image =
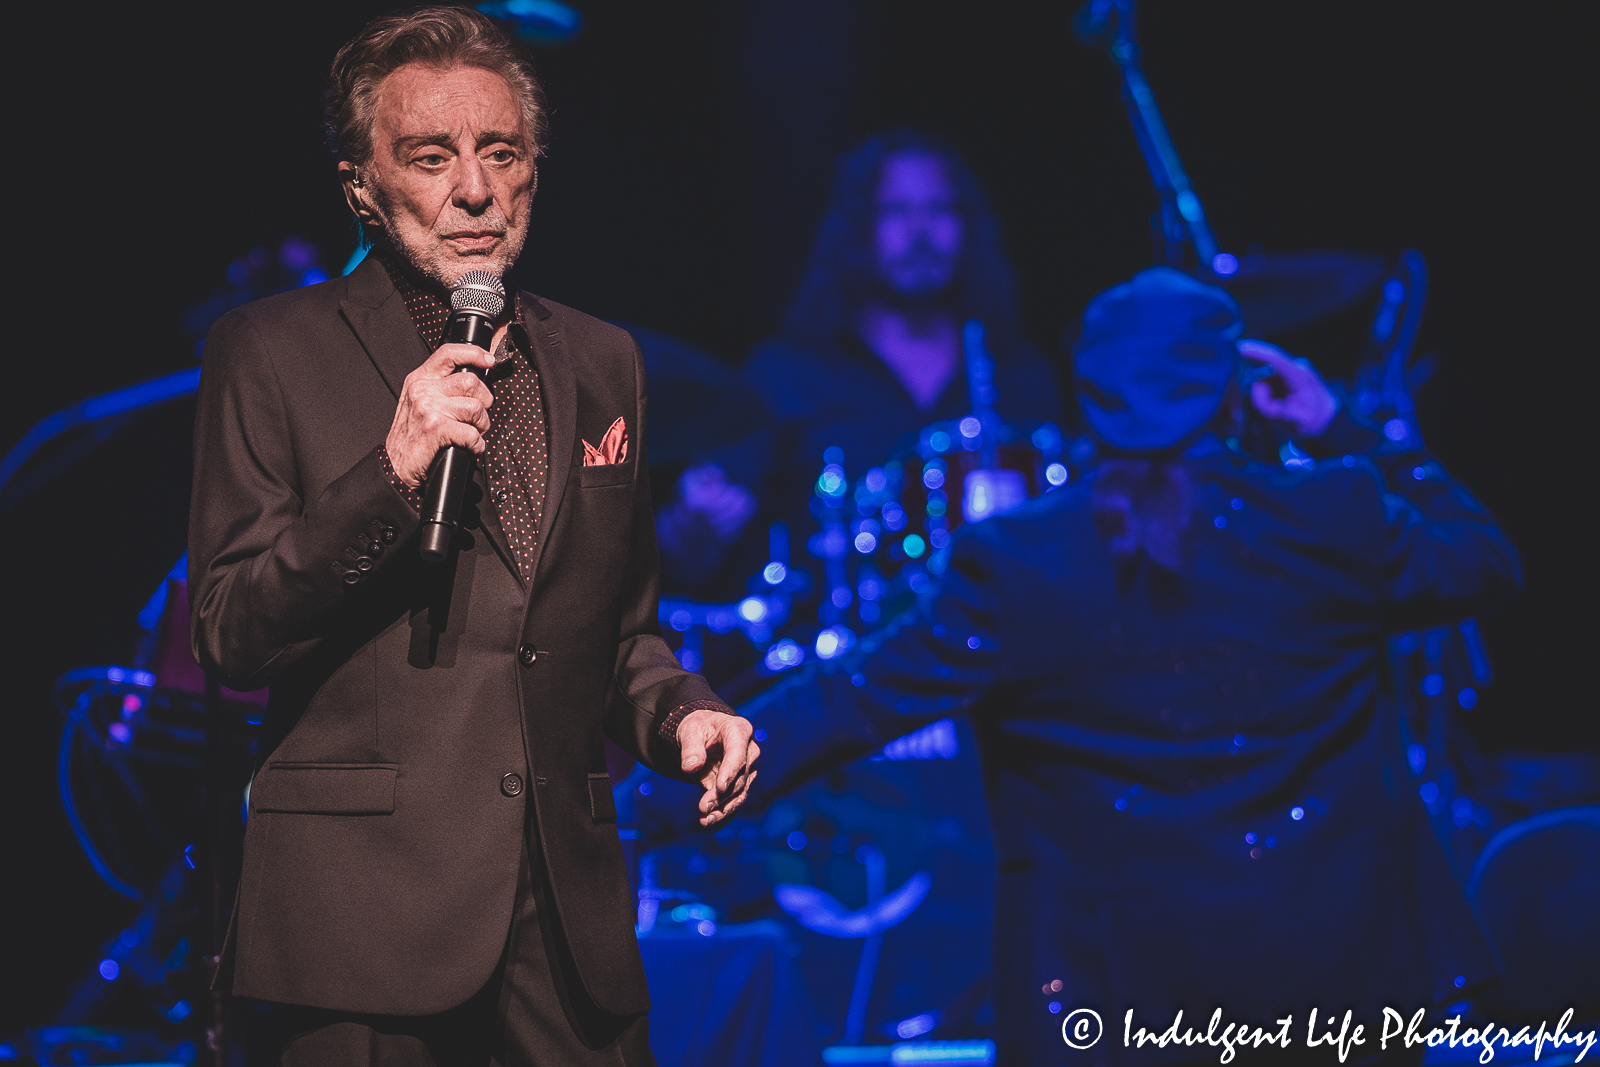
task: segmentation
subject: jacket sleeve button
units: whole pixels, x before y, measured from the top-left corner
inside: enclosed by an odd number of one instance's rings
[[[385,526],[382,531],[381,538],[384,544],[393,544],[397,539],[397,530],[392,526]]]
[[[523,791],[524,785],[522,778],[517,773],[506,773],[501,780],[500,787],[503,794],[508,797],[516,797]]]
[[[360,556],[356,561],[356,568],[360,571],[364,572],[372,570],[374,566],[374,562],[369,556]]]
[[[342,577],[343,582],[348,585],[353,585],[359,582],[361,578],[361,573],[353,569],[345,571]]]

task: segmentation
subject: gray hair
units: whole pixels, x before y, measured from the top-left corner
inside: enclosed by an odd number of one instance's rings
[[[529,54],[486,16],[468,6],[441,5],[415,8],[371,20],[334,58],[324,99],[326,136],[335,157],[364,167],[372,158],[371,138],[377,89],[385,77],[407,63],[419,63],[436,68],[475,67],[500,75],[520,99],[533,156],[542,155],[548,137],[548,121],[544,95]]]

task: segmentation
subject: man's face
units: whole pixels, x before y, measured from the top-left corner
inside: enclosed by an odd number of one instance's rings
[[[477,67],[439,68],[407,63],[381,81],[375,99],[371,160],[362,175],[365,191],[345,185],[346,195],[357,215],[379,222],[392,248],[420,274],[448,289],[468,270],[487,269],[502,277],[519,256],[526,236],[535,176],[533,157],[519,99],[503,77]],[[339,168],[348,176],[354,168],[343,162]]]
[[[943,293],[954,281],[960,262],[964,237],[964,221],[954,189],[943,163],[935,156],[911,152],[890,156],[883,165],[877,192],[876,257],[880,281],[897,295],[912,300],[925,300]]]

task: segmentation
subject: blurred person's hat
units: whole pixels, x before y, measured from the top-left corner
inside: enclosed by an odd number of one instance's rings
[[[1095,296],[1084,313],[1082,332],[1074,350],[1074,371],[1079,401],[1095,436],[1118,452],[1162,451],[1179,445],[1211,421],[1221,406],[1238,361],[1236,344],[1244,331],[1239,306],[1229,294],[1168,266],[1157,266]]]

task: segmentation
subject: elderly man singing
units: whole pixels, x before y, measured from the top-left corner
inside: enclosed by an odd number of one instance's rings
[[[217,979],[219,988],[272,1002],[285,1064],[651,1064],[642,972],[602,737],[658,770],[702,785],[701,824],[717,824],[741,803],[755,775],[751,729],[676,661],[656,630],[657,559],[646,469],[646,394],[637,347],[624,331],[529,293],[515,293],[494,325],[489,349],[444,341],[448,291],[471,269],[502,277],[522,251],[546,126],[545,102],[529,61],[490,21],[468,8],[432,7],[373,21],[335,57],[327,97],[327,125],[346,199],[374,249],[349,277],[249,304],[219,321],[208,341],[197,422],[190,548],[194,653],[228,687],[271,687],[251,795],[241,885]],[[453,444],[476,455],[455,537],[442,563],[419,558],[420,494],[440,449]]]

